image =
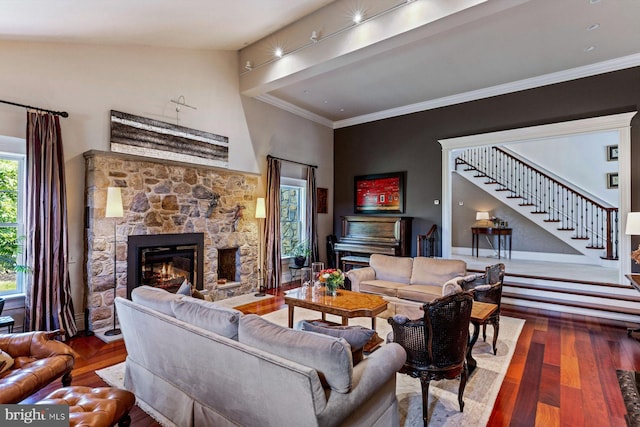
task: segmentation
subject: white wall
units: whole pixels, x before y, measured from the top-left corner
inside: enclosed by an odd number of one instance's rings
[[[176,123],[175,105],[169,101],[183,95],[188,104],[195,106],[197,110],[182,107],[180,125],[227,136],[230,142],[229,169],[266,173],[266,154],[270,153],[288,158],[294,155],[296,160],[320,164],[318,181],[320,186],[332,185],[333,131],[255,100],[244,100],[238,93],[237,52],[159,48],[136,46],[106,46],[12,42],[2,41],[0,45],[0,83],[1,99],[70,113],[70,118],[61,119],[67,173],[70,241],[71,281],[76,314],[84,310],[83,256],[84,152],[91,149],[109,151],[110,113],[112,109],[167,122]],[[0,104],[0,135],[21,138],[25,136],[26,114],[24,109]],[[330,229],[331,219],[322,228]]]
[[[543,165],[547,170],[580,188],[586,190],[593,195],[615,207],[619,206],[618,190],[607,188],[607,173],[618,173],[618,161],[607,161],[606,145],[617,145],[619,138],[618,131],[609,131],[570,136],[561,138],[553,138],[509,144],[507,148],[539,165]]]

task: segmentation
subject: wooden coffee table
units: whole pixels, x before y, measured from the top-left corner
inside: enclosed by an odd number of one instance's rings
[[[387,309],[387,303],[380,295],[367,294],[340,289],[339,288],[337,296],[329,296],[325,295],[325,287],[314,293],[311,287],[304,293],[301,287],[285,292],[284,300],[288,307],[288,324],[291,329],[293,327],[294,313],[295,306],[321,312],[323,322],[330,323],[326,321],[326,314],[333,314],[341,317],[343,326],[348,325],[348,319],[359,317],[370,317],[372,322],[372,329],[376,330],[376,316]],[[370,342],[365,346],[364,350],[368,352],[373,350],[382,340],[376,333]]]

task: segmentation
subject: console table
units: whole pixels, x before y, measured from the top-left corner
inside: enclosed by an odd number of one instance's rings
[[[512,232],[511,228],[480,227],[472,227],[472,257],[475,249],[475,256],[478,257],[479,255],[479,239],[480,235],[497,235],[498,245],[498,259],[502,258],[501,257],[501,237],[505,235],[505,245],[508,246],[509,255],[509,259],[511,259]]]

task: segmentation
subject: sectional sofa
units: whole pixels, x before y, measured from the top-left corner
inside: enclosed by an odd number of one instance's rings
[[[393,343],[385,345],[354,366],[349,345],[344,339],[310,332],[289,329],[272,323],[256,315],[244,315],[239,311],[225,308],[214,303],[174,294],[156,288],[140,287],[133,291],[131,300],[116,298],[116,307],[128,353],[124,382],[126,388],[180,427],[202,426],[398,426],[399,420],[396,393],[396,373],[404,364],[407,354],[400,345]]]

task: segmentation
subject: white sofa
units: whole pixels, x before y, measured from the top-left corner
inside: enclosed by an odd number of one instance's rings
[[[399,422],[396,394],[396,373],[407,359],[404,349],[396,344],[387,344],[353,367],[349,345],[344,339],[308,332],[293,330],[276,325],[255,315],[243,315],[235,310],[221,308],[217,304],[180,296],[153,288],[139,287],[133,291],[132,300],[116,298],[117,311],[127,349],[125,387],[180,427],[204,426],[397,426]]]
[[[421,257],[398,257],[376,254],[370,256],[369,267],[351,270],[346,273],[351,283],[351,291],[382,295],[389,304],[384,316],[390,316],[401,314],[412,318],[421,317],[420,309],[424,303],[429,302],[448,293],[461,290],[457,284],[458,280],[466,277],[466,263],[462,260]]]

